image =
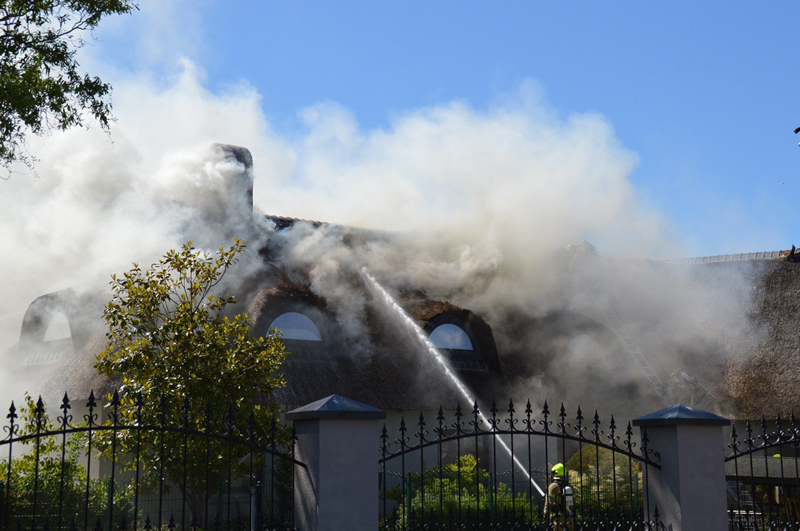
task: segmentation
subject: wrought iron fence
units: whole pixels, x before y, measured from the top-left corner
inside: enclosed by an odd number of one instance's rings
[[[430,431],[424,415],[420,413],[415,430],[410,430],[403,417],[400,421],[397,438],[391,437],[386,426],[382,430],[379,486],[381,497],[380,521],[382,530],[517,529],[521,530],[568,529],[574,530],[663,529],[657,510],[649,511],[649,469],[658,468],[659,454],[649,448],[646,431],[640,441],[635,439],[630,422],[624,430],[619,430],[613,416],[605,427],[597,411],[587,423],[579,407],[571,423],[563,405],[553,416],[546,401],[538,417],[528,400],[522,416],[517,416],[513,402],[501,413],[494,402],[487,417],[476,404],[465,414],[459,403],[449,419],[441,406]],[[549,470],[558,462],[565,466],[564,479],[556,481]],[[572,489],[574,505],[568,503],[566,484]]]
[[[102,407],[92,393],[86,403],[73,403],[65,393],[56,419],[48,417],[41,396],[35,404],[29,397],[19,411],[12,402],[0,446],[2,472],[0,486],[0,527],[5,530],[109,530],[196,529],[227,531],[238,529],[294,530],[294,477],[296,468],[306,466],[294,458],[295,432],[277,421],[273,414],[266,426],[260,426],[252,412],[237,411],[230,407],[218,410],[210,403],[196,409],[189,400],[173,405],[164,397],[154,405],[139,398],[121,398],[116,391]],[[74,416],[73,407],[84,410]]]
[[[726,475],[728,498],[729,529],[734,530],[768,530],[795,531],[800,530],[800,464],[798,460],[798,448],[800,444],[800,427],[793,412],[787,420],[777,415],[774,421],[774,428],[769,428],[766,418],[762,417],[759,429],[755,429],[750,421],[746,423],[744,437],[740,436],[734,424],[731,430],[731,442],[727,446],[731,452],[726,458]]]

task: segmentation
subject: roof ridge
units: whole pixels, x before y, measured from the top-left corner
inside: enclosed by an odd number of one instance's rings
[[[675,258],[666,260],[669,263],[698,264],[740,261],[765,260],[775,260],[788,257],[792,252],[789,250],[781,250],[777,251],[766,251],[728,254],[694,257]]]

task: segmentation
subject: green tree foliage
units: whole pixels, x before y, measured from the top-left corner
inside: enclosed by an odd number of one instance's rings
[[[566,463],[570,483],[573,487],[576,507],[581,515],[612,510],[629,512],[631,507],[637,512],[643,503],[642,485],[643,475],[640,463],[634,460],[630,461],[624,455],[590,445],[582,448],[581,452],[576,452]],[[616,505],[614,495],[616,491]]]
[[[258,337],[250,333],[251,322],[247,314],[230,315],[229,306],[236,301],[232,296],[213,293],[245,247],[238,239],[229,249],[222,248],[214,255],[198,250],[189,242],[180,249],[171,251],[145,271],[136,265],[122,276],[112,278],[113,297],[103,313],[109,326],[107,349],[98,356],[96,367],[100,374],[119,380],[121,398],[116,409],[120,424],[154,426],[170,425],[176,427],[265,441],[273,429],[276,411],[267,401],[272,392],[286,384],[279,370],[285,357],[284,347],[276,333]],[[140,465],[141,485],[157,486],[163,469],[168,486],[180,489],[195,509],[201,507],[209,476],[212,494],[231,472],[234,477],[250,472],[250,448],[213,439],[207,447],[208,438],[174,432],[122,430],[112,436],[111,432],[98,433],[98,446],[107,459],[113,450],[118,455],[141,455]],[[119,462],[123,470],[130,472],[136,464],[135,458]],[[207,412],[211,412],[211,424],[206,426]],[[279,436],[286,437],[279,427]]]
[[[41,134],[54,129],[63,129],[84,124],[87,112],[106,130],[111,119],[110,86],[98,78],[80,72],[76,56],[77,50],[85,44],[82,36],[94,29],[104,16],[127,13],[137,8],[138,0],[0,0],[0,163],[6,170],[16,159],[31,166],[32,162],[24,149],[26,132]]]
[[[459,457],[458,462],[429,469],[422,473],[409,473],[406,478],[406,493],[399,482],[388,489],[387,498],[396,502],[397,508],[395,513],[387,516],[386,523],[401,527],[405,521],[410,526],[421,523],[423,511],[426,521],[438,521],[441,513],[442,521],[447,522],[457,518],[459,513],[459,492],[462,523],[471,524],[479,522],[490,522],[493,518],[514,520],[539,522],[540,515],[536,502],[532,508],[524,492],[518,492],[515,497],[505,480],[498,479],[496,491],[494,487],[494,481],[489,470],[479,468],[477,460],[474,455],[468,454]]]
[[[18,443],[10,470],[6,458],[0,463],[4,492],[4,502],[3,511],[8,511],[9,528],[29,528],[33,525],[34,499],[36,499],[37,528],[46,521],[56,526],[60,517],[62,526],[66,527],[73,522],[80,527],[88,517],[93,527],[96,518],[107,513],[109,497],[107,483],[100,479],[87,477],[86,469],[79,459],[83,458],[87,440],[85,435],[74,436],[70,438],[47,434],[57,429],[56,425],[44,412],[44,405],[41,399],[36,403],[26,394],[24,405],[19,409],[18,430],[17,437],[46,434]],[[115,504],[120,512],[130,512],[129,503],[120,496],[115,496]]]

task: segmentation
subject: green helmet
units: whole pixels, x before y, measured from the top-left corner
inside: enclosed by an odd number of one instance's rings
[[[565,477],[566,475],[565,468],[563,464],[561,463],[557,463],[557,464],[553,466],[551,470],[556,477]]]

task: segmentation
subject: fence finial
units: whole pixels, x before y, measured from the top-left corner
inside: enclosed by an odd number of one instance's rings
[[[457,435],[461,433],[461,429],[463,425],[461,420],[463,414],[461,409],[460,402],[457,402],[455,416],[456,421],[452,426],[456,429]]]
[[[576,434],[581,442],[584,438],[583,434],[586,430],[583,424],[584,417],[580,406],[578,406],[576,417],[576,424],[575,428]],[[581,463],[581,471],[583,466]],[[582,476],[581,479],[582,482]]]
[[[616,429],[617,427],[613,414],[610,419],[609,428],[609,435],[607,436],[610,444],[613,448],[617,448],[617,442],[619,438],[616,434]]]
[[[596,409],[592,423],[594,426],[592,433],[595,437],[595,442],[599,442],[603,433],[600,429],[600,424],[601,424],[598,411]]]
[[[630,420],[627,425],[626,432],[626,439],[624,443],[626,447],[628,452],[633,452],[633,449],[636,445],[636,443],[632,441],[633,432]]]
[[[421,410],[419,416],[417,426],[418,424],[418,432],[416,435],[420,442],[420,444],[424,444],[426,440],[425,436],[427,432],[425,429],[426,423],[422,412]]]
[[[737,426],[733,425],[731,431],[731,435],[730,437],[732,442],[727,446],[732,449],[735,452],[739,445],[738,437],[736,427]]]

